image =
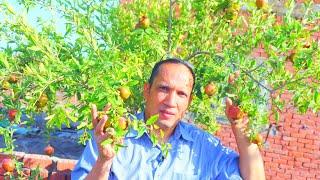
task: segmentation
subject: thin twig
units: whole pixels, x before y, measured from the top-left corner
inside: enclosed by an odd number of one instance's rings
[[[293,81],[286,81],[285,83],[278,87],[272,90],[272,93],[277,91],[278,90],[283,88],[289,84],[299,81],[305,79],[305,77],[303,77],[298,79],[297,79]]]
[[[188,61],[193,58],[197,56],[198,55],[204,54],[207,55],[211,55],[211,53],[207,51],[197,51],[195,52],[186,58],[185,60]]]
[[[250,73],[258,69],[264,65],[263,61],[262,63],[255,67],[255,68],[248,71],[246,72]]]
[[[272,93],[272,90],[271,90],[257,80],[249,73],[246,71],[242,71],[247,75],[261,87],[268,91],[270,93]]]
[[[167,57],[170,57],[171,55],[171,45],[172,41],[171,37],[172,29],[172,16],[173,4],[176,2],[172,0],[170,0],[169,16],[168,21],[168,46],[167,53]]]

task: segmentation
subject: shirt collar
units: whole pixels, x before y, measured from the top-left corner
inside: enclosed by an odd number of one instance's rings
[[[186,128],[187,123],[185,122],[179,121],[175,130],[173,134],[170,138],[171,139],[177,139],[181,137],[186,140],[189,141],[193,142],[194,140],[191,136],[187,130],[187,126]],[[127,134],[126,133],[126,137],[131,138],[137,137],[138,133],[137,131],[131,128]],[[143,122],[144,118],[144,112],[142,112],[137,114],[136,114],[135,118],[131,118],[134,119],[136,119],[140,121],[141,119]]]
[[[174,133],[173,136],[175,138],[179,138],[181,137],[186,140],[189,141],[193,142],[194,140],[191,136],[187,130],[187,123],[182,121],[178,121],[180,122],[178,123]]]

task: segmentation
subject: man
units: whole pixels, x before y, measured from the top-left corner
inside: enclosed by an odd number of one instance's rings
[[[153,147],[149,134],[145,133],[140,138],[136,138],[137,132],[131,129],[124,139],[124,147],[116,155],[111,145],[103,147],[99,144],[110,136],[102,130],[108,118],[105,115],[98,123],[96,119],[98,110],[93,105],[92,112],[94,128],[94,140],[90,140],[85,149],[83,154],[72,173],[72,179],[138,179],[242,179],[265,179],[263,161],[258,148],[256,144],[251,144],[242,130],[246,124],[240,123],[243,121],[231,122],[231,126],[239,149],[240,156],[233,151],[221,145],[220,141],[209,133],[205,132],[190,124],[181,121],[182,118],[191,102],[193,89],[195,81],[195,76],[192,68],[184,61],[177,59],[169,59],[159,62],[155,65],[148,83],[144,87],[145,109],[143,113],[137,115],[138,119],[145,120],[156,114],[160,114],[156,123],[164,132],[163,142],[168,142],[173,146],[166,157],[162,153],[159,146]]]

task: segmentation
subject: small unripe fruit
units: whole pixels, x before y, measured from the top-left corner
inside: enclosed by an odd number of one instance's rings
[[[128,125],[127,119],[123,117],[120,117],[118,121],[120,129],[124,130],[127,129]]]
[[[237,72],[236,70],[234,74],[235,78],[236,79],[240,77],[240,71],[238,69]]]
[[[252,143],[257,144],[259,146],[261,146],[263,142],[263,138],[261,134],[256,134],[252,140]]]
[[[234,84],[235,79],[235,75],[234,74],[230,74],[228,78],[228,83],[230,84]]]
[[[37,108],[42,108],[46,106],[48,101],[48,98],[46,94],[44,92],[40,97],[36,104]]]
[[[119,88],[120,96],[123,100],[129,99],[128,98],[130,97],[131,93],[128,87],[121,87]]]
[[[2,80],[2,89],[7,90],[11,89],[10,88],[10,83],[8,81],[4,80],[3,82]]]

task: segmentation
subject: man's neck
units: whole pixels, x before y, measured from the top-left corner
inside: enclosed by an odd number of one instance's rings
[[[170,137],[173,135],[176,128],[176,126],[173,128],[164,128],[160,126],[160,128],[156,130],[154,129],[153,131],[159,140],[159,142],[163,143],[167,143]],[[161,132],[162,130],[162,134]]]

